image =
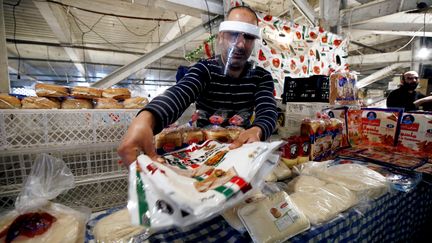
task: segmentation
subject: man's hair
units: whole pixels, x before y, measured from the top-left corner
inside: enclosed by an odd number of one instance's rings
[[[405,81],[405,74],[409,73],[410,72],[416,72],[418,76],[418,73],[417,72],[413,70],[408,70],[410,71],[406,71],[402,73],[401,78],[402,81]]]
[[[248,11],[253,14],[254,17],[255,15],[256,22],[258,25],[258,17],[254,10],[247,6],[243,5],[239,6],[236,6],[229,9],[226,16],[228,17],[231,13],[233,10],[238,9],[242,9]]]

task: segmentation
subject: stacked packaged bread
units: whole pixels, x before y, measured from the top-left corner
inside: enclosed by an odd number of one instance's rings
[[[61,108],[64,109],[92,109],[93,107],[92,101],[87,99],[69,98],[70,99],[65,99],[61,104]]]
[[[126,88],[109,88],[103,90],[102,95],[103,98],[110,98],[114,99],[121,100],[127,99],[131,97],[131,92]]]
[[[102,95],[102,90],[94,88],[86,87],[74,86],[76,87],[71,88],[71,92],[70,96],[75,98],[90,99],[100,98]]]
[[[123,104],[114,99],[110,98],[99,98],[95,99],[95,109],[120,109],[124,108]]]
[[[132,98],[128,98],[123,101],[124,108],[127,109],[141,109],[145,107],[148,103],[148,99],[144,97],[134,97]]]

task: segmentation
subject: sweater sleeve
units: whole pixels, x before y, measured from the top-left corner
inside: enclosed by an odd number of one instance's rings
[[[255,118],[253,122],[252,126],[259,126],[262,130],[262,140],[268,139],[276,128],[277,116],[277,108],[275,99],[273,95],[274,86],[273,79],[270,73],[266,72],[257,88],[257,92],[255,94]]]
[[[207,81],[210,80],[210,72],[204,61],[197,63],[191,67],[182,79],[175,85],[169,88],[163,93],[155,98],[140,111],[141,112],[145,110],[151,112],[155,117],[156,125],[154,129],[155,134],[159,133],[162,129],[175,122],[189,106],[193,102],[194,102],[199,95],[205,88]]]

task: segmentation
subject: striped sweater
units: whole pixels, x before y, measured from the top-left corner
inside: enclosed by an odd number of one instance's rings
[[[223,65],[219,56],[214,58],[200,61],[190,68],[187,74],[175,85],[169,88],[162,94],[156,97],[143,109],[152,113],[155,117],[156,121],[155,134],[160,132],[163,128],[176,121],[189,106],[193,102],[195,102],[197,110],[202,110],[211,115],[220,110],[228,111],[228,118],[240,111],[249,111],[251,115],[255,110],[255,118],[251,126],[257,126],[261,128],[263,133],[262,140],[267,139],[275,129],[277,117],[276,103],[273,94],[274,86],[272,77],[270,73],[259,67],[253,68],[249,62],[240,76],[240,78],[223,77]]]

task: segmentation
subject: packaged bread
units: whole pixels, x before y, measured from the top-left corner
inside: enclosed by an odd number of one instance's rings
[[[309,219],[310,223],[314,225],[326,222],[336,217],[340,213],[357,204],[358,200],[354,193],[345,187],[335,184],[326,184],[312,190],[302,191],[298,191],[290,195],[291,199],[306,216]]]
[[[0,242],[45,243],[45,242],[56,243],[75,243],[84,242],[86,216],[79,212],[60,204],[50,203],[44,207],[40,208],[36,211],[21,214],[14,210],[3,216],[0,220]]]
[[[21,108],[21,101],[17,98],[13,96],[11,96],[5,93],[0,93],[0,109],[17,109]]]
[[[61,108],[64,109],[92,109],[93,107],[92,101],[90,100],[84,99],[80,99],[68,98],[70,99],[65,99],[61,104]]]
[[[162,154],[173,151],[182,147],[182,136],[180,132],[176,130],[172,130],[174,131],[163,131],[157,135],[155,137],[155,146],[158,153],[158,154]]]
[[[22,108],[25,109],[59,109],[61,105],[59,100],[58,102],[58,100],[54,98],[38,97],[26,97],[21,100]]]
[[[207,140],[211,140],[218,141],[222,143],[228,143],[232,142],[232,140],[230,134],[229,134],[227,129],[220,127],[212,127],[214,128],[206,129],[204,131],[206,139]]]
[[[131,92],[126,88],[109,88],[103,90],[102,95],[103,98],[110,98],[118,100],[122,100],[126,99],[131,98]]]
[[[94,88],[77,86],[72,88],[71,87],[71,92],[70,96],[77,98],[89,99],[100,98],[102,95],[102,90]]]
[[[283,140],[287,141],[286,142],[286,144],[281,148],[282,152],[281,158],[282,162],[286,164],[290,169],[298,163],[298,155],[299,149],[296,136],[292,136]]]
[[[339,105],[356,105],[358,100],[358,91],[356,87],[357,79],[357,75],[353,72],[339,71],[340,72],[335,72],[330,75],[330,94],[329,103],[332,105],[336,104]]]
[[[291,171],[288,167],[284,162],[280,160],[277,165],[273,170],[273,172],[277,178],[278,181],[284,180],[289,178],[292,176],[292,172]]]
[[[282,191],[274,194],[267,198],[246,205],[239,210],[239,216],[248,231],[254,242],[282,242],[310,228],[310,223],[306,217],[293,202],[288,194]]]
[[[244,131],[244,128],[236,126],[230,126],[226,128],[230,137],[232,141],[236,140],[242,131]]]
[[[105,217],[98,221],[93,230],[93,233],[97,242],[132,242],[132,240],[137,238],[140,235],[148,233],[148,228],[141,226],[132,225],[130,216],[127,208],[125,208]]]
[[[184,145],[190,145],[194,143],[200,143],[204,141],[204,134],[201,129],[197,128],[191,128],[187,129],[184,129],[182,132],[182,141]]]
[[[124,108],[123,105],[116,100],[111,98],[99,98],[95,99],[95,109],[120,109]]]
[[[148,103],[148,99],[144,97],[132,97],[134,98],[129,98],[124,100],[123,102],[124,108],[129,109],[141,109],[145,107]]]
[[[40,97],[64,97],[68,96],[68,88],[63,86],[55,85],[50,84],[36,83],[35,88],[36,95]]]
[[[395,146],[397,143],[397,138],[398,128],[401,116],[402,109],[392,109],[370,108],[362,108],[361,124],[362,138],[362,146]]]

